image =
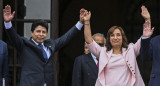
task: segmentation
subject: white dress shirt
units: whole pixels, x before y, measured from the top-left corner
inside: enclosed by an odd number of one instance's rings
[[[91,55],[96,64],[98,63],[98,62],[95,56],[91,53]]]

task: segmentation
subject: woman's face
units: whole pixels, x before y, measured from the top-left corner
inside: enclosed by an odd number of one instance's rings
[[[110,36],[110,42],[113,48],[114,47],[121,47],[122,45],[122,35],[120,30],[119,29],[115,29],[111,35]]]

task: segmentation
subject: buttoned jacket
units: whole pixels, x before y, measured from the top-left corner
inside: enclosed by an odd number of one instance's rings
[[[86,54],[79,56],[75,59],[73,71],[72,76],[72,86],[95,86],[95,84],[98,74],[98,68],[92,56],[91,57],[91,53],[87,54]]]
[[[3,78],[5,79],[5,86],[9,86],[9,80],[8,67],[8,51],[7,44],[4,42],[0,40],[0,86],[2,86],[2,80],[3,82],[2,77]],[[4,83],[3,83],[3,84],[4,84]]]
[[[129,44],[127,50],[126,48],[122,48],[122,55],[128,67],[129,71],[129,73],[130,71],[132,75],[131,76],[131,80],[128,81],[131,81],[131,86],[145,86],[141,76],[139,70],[137,63],[136,58],[139,54],[140,48],[140,44],[141,40],[139,39],[135,44],[131,43]],[[106,83],[105,76],[106,78],[105,74],[106,76],[105,72],[107,69],[107,67],[106,67],[113,52],[112,48],[110,51],[105,51],[107,50],[106,47],[100,47],[93,39],[93,42],[92,43],[87,45],[89,49],[89,51],[95,55],[97,57],[99,57],[99,70],[98,77],[96,83],[96,85],[94,86],[106,86]],[[115,80],[111,77],[107,77],[110,78],[112,78],[113,82]],[[122,71],[117,70],[117,73]]]
[[[150,79],[148,86],[160,86],[160,35],[156,36],[152,38],[142,39],[141,46],[140,55],[141,55],[140,57],[142,61],[152,61],[152,68],[151,72]]]
[[[55,39],[48,39],[44,41],[44,46],[50,49],[51,53],[51,55],[47,61],[47,63],[45,60],[43,56],[43,54],[41,48],[35,44],[32,40],[28,40],[27,38],[19,36],[13,28],[13,27],[9,29],[6,30],[8,36],[12,45],[15,47],[19,54],[22,66],[21,73],[20,86],[44,86],[44,84],[45,82],[47,86],[55,86],[55,81],[54,77],[55,73],[54,61],[54,53],[59,50],[67,44],[74,36],[80,32],[76,27],[77,26],[73,26],[71,29],[62,36],[54,40]]]

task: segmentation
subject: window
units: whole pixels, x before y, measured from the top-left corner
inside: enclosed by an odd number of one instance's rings
[[[47,38],[57,38],[58,36],[58,0],[0,0],[1,11],[8,3],[11,7],[13,9],[11,10],[16,12],[14,19],[12,20],[12,24],[15,29],[19,35],[24,36],[29,39],[30,37],[30,32],[31,24],[35,21],[39,19],[43,19],[47,21],[49,25],[48,35]],[[4,35],[0,36],[5,42],[7,42],[9,50],[9,74],[11,80],[10,82],[10,86],[17,86],[19,85],[21,70],[21,62],[18,54],[17,53],[16,49],[11,46],[9,42],[8,38],[6,34],[2,34]],[[56,83],[58,79],[57,78],[58,75],[56,74],[57,76],[55,76],[55,81]],[[5,33],[4,31],[0,31],[0,33]],[[55,60],[57,57],[57,53],[55,56]],[[56,69],[57,70],[59,68],[55,67]],[[55,71],[55,73],[58,72],[58,71]],[[3,19],[2,16],[1,18]],[[4,29],[3,26],[2,28]],[[57,61],[56,63],[58,64]],[[57,83],[56,84],[56,86],[57,86]],[[57,66],[56,64],[55,66]]]

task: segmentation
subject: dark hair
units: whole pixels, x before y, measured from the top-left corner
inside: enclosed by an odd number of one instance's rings
[[[39,25],[46,28],[46,29],[48,33],[48,23],[46,21],[42,20],[38,20],[33,23],[32,24],[31,29],[32,33],[38,25],[39,27]]]
[[[115,29],[119,29],[122,35],[122,47],[127,48],[128,48],[128,43],[127,38],[122,28],[118,26],[112,26],[108,31],[106,38],[106,43],[107,51],[110,51],[112,48],[112,46],[110,42],[110,35],[113,34],[113,33]]]

